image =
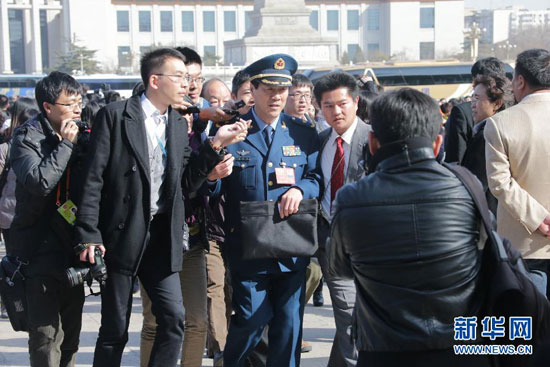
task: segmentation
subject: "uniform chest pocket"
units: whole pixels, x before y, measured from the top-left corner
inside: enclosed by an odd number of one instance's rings
[[[238,173],[239,177],[240,185],[246,189],[251,190],[256,188],[256,173],[258,161],[255,157],[237,157],[234,162],[234,171]]]
[[[295,175],[296,179],[297,179],[301,178],[306,168],[305,167],[307,163],[306,155],[303,152],[302,154],[298,156],[284,157],[282,158],[282,162],[284,162],[286,167],[295,169]]]

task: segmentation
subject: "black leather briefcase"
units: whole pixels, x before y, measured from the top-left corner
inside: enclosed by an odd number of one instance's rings
[[[256,201],[240,203],[241,224],[242,255],[244,259],[281,259],[295,257],[306,257],[313,256],[316,252],[318,247],[317,230],[317,218],[319,205],[316,199],[307,199],[301,201],[298,212],[284,219],[279,218],[278,201],[266,201],[260,202]]]

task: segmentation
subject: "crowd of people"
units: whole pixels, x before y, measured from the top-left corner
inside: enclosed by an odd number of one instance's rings
[[[0,225],[8,260],[20,269],[25,297],[25,321],[32,367],[74,366],[78,347],[86,282],[99,281],[101,293],[101,322],[92,365],[96,367],[120,366],[128,332],[134,291],[140,289],[144,313],[140,350],[140,366],[201,366],[204,351],[216,366],[300,366],[300,355],[312,348],[302,337],[304,306],[312,296],[321,305],[323,282],[329,290],[336,328],[327,366],[548,366],[550,345],[545,340],[527,339],[535,348],[531,356],[456,355],[455,317],[475,316],[483,294],[481,218],[468,189],[446,164],[464,166],[479,180],[499,234],[512,242],[530,267],[544,275],[539,290],[550,296],[550,209],[547,128],[550,111],[550,52],[539,48],[518,53],[512,81],[506,76],[504,63],[496,58],[479,59],[472,67],[472,95],[459,100],[437,100],[411,88],[385,91],[368,75],[358,79],[344,72],[332,72],[313,82],[298,72],[298,62],[289,54],[268,55],[237,72],[229,87],[219,78],[204,80],[201,57],[188,47],[154,49],[141,58],[141,81],[127,100],[114,91],[88,91],[69,75],[54,71],[37,83],[34,99],[0,97],[1,144],[0,149]],[[296,243],[279,243],[275,224],[293,221],[299,243],[307,238],[314,253],[306,254]],[[250,230],[249,218],[268,215],[267,225]],[[314,202],[314,215],[300,217],[310,202]],[[253,247],[265,246],[265,254]]]

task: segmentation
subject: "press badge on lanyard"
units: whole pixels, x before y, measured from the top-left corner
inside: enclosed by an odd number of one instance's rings
[[[74,225],[76,218],[77,206],[69,198],[70,173],[70,168],[68,168],[66,176],[66,186],[65,197],[66,201],[61,205],[61,186],[58,182],[56,200],[56,204],[58,208],[57,211],[70,225]]]
[[[167,152],[164,145],[161,140],[156,134],[155,136],[156,138],[160,148],[161,148],[162,154],[163,152],[164,157],[167,157]]]

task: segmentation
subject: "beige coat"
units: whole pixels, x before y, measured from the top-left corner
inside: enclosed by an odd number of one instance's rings
[[[550,93],[536,93],[527,96],[517,105],[497,114],[488,120],[485,128],[487,177],[490,190],[498,200],[497,221],[499,234],[509,239],[521,252],[524,258],[537,259],[550,259],[550,239],[546,238],[537,228],[550,213]]]

